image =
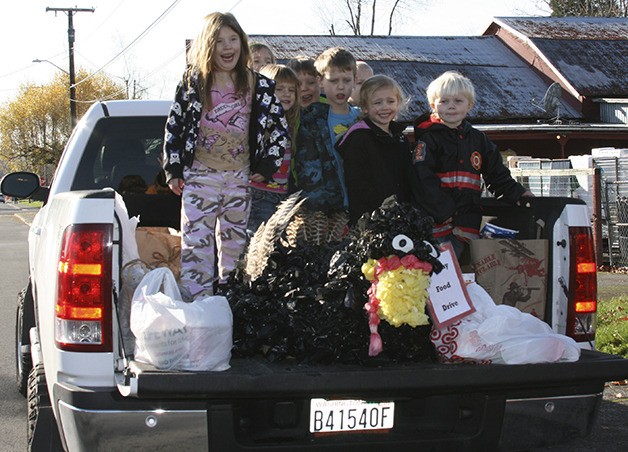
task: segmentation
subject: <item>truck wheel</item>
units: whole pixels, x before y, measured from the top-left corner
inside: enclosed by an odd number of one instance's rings
[[[29,374],[32,367],[32,362],[30,350],[30,329],[35,326],[34,317],[34,308],[30,283],[26,288],[22,289],[18,294],[17,298],[16,319],[16,338],[15,342],[16,346],[16,380],[18,391],[25,396],[27,395],[27,387]]]
[[[27,406],[27,437],[28,451],[37,452],[63,452],[61,441],[49,396],[45,376],[43,364],[37,364],[31,371],[29,375],[28,385]]]

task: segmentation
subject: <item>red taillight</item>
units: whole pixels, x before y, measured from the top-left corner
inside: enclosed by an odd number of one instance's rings
[[[567,334],[580,342],[595,340],[597,301],[597,270],[591,229],[587,227],[569,227],[570,245],[570,265],[569,306],[567,318]]]
[[[55,309],[56,318],[55,337],[58,347],[65,350],[80,351],[95,351],[104,352],[112,350],[111,329],[111,313],[112,277],[111,270],[112,248],[112,226],[108,224],[79,224],[70,226],[64,231],[60,258],[58,264],[58,294]]]

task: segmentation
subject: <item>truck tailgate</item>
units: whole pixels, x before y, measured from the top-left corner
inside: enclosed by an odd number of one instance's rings
[[[261,387],[265,397],[368,397],[383,398],[418,393],[438,394],[483,393],[506,393],[511,397],[521,397],[530,392],[539,394],[568,395],[576,391],[580,393],[586,387],[590,393],[601,392],[605,382],[628,378],[628,360],[616,356],[583,349],[581,357],[577,362],[515,365],[498,365],[444,364],[427,362],[398,364],[387,364],[376,367],[337,365],[302,365],[283,362],[274,363],[259,359],[233,359],[229,370],[222,372],[161,371],[145,363],[132,361],[127,378],[127,387],[121,391],[142,398],[200,398],[225,399],[259,397]]]

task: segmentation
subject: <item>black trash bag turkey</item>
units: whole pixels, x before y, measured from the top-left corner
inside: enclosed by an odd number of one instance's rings
[[[433,360],[435,355],[429,336],[431,326],[425,308],[430,274],[442,269],[431,234],[432,220],[410,204],[397,202],[394,197],[389,198],[374,212],[364,215],[348,233],[346,214],[327,215],[307,210],[297,193],[283,202],[266,224],[262,224],[251,240],[246,255],[224,294],[230,301],[234,319],[234,357],[263,356],[272,361],[293,360],[302,363],[336,363],[374,365],[390,362]],[[405,293],[400,287],[410,288],[412,293]]]

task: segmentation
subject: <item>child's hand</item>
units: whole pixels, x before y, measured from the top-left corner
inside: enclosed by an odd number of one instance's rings
[[[175,194],[179,196],[181,196],[184,185],[184,180],[179,178],[174,178],[169,181],[168,180],[168,185],[171,191]]]
[[[522,194],[521,197],[521,198],[528,197],[535,197],[535,195],[529,190],[528,190]],[[521,199],[516,203],[517,206],[521,206],[523,205]]]
[[[259,182],[257,183],[263,182],[265,181],[265,177],[262,175],[258,173],[256,173],[251,175],[250,175],[249,179],[253,182]]]

